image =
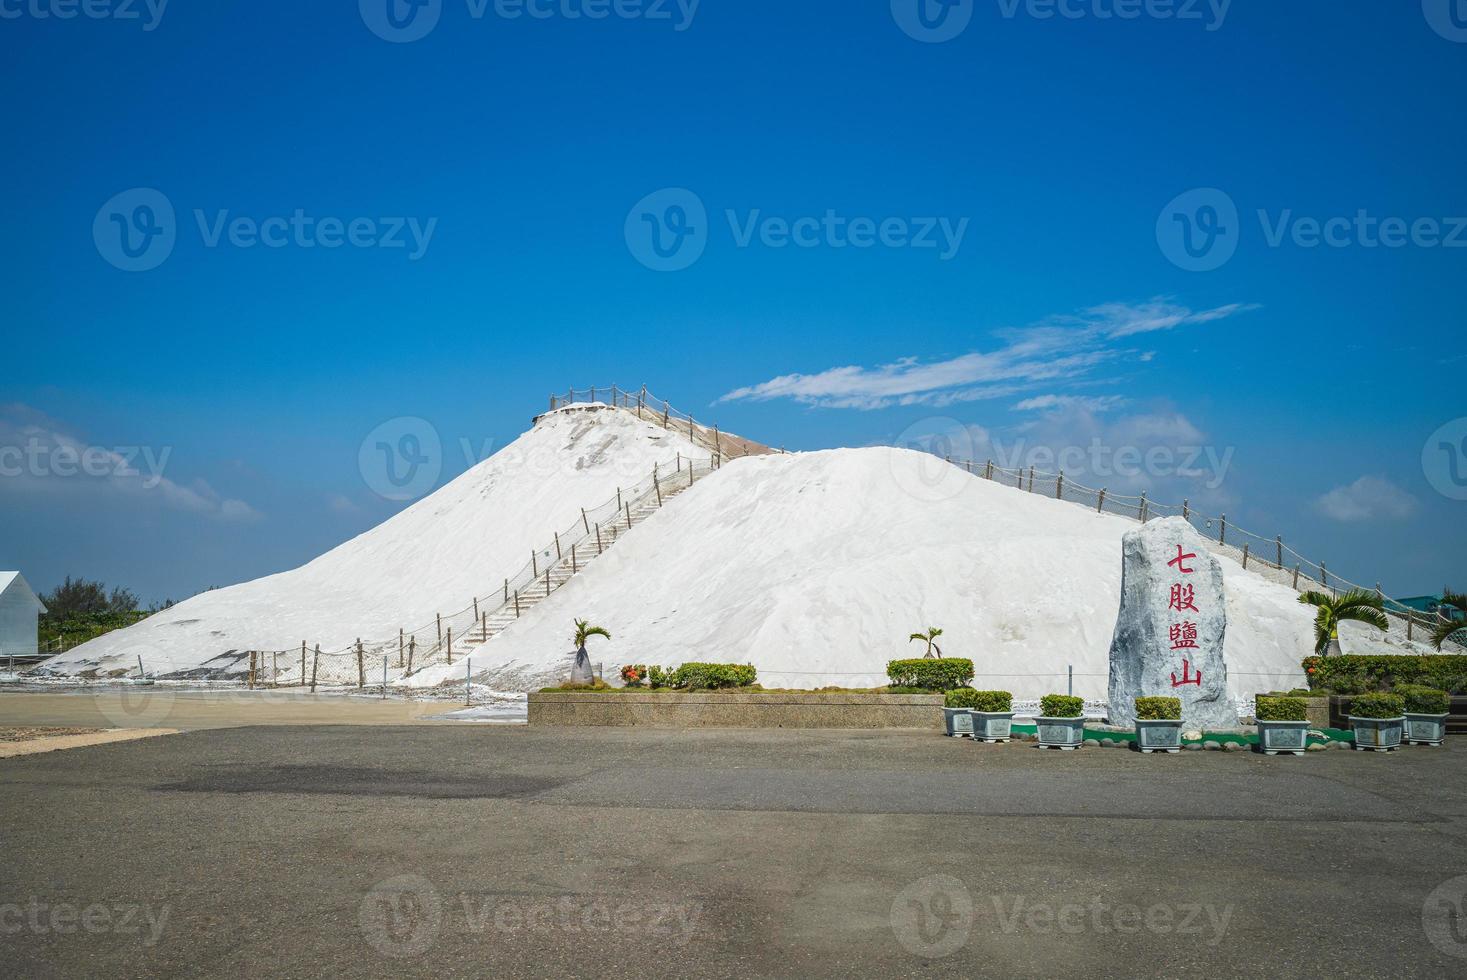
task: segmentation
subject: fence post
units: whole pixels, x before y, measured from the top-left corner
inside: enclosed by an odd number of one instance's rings
[[[446,644],[445,649],[448,664],[452,665],[452,630],[450,626],[446,632]]]
[[[654,466],[653,480],[659,507],[661,507],[663,502],[660,490],[660,485],[657,471]]]
[[[383,655],[382,662],[382,698],[385,700],[387,696],[388,674],[388,657]]]
[[[1071,663],[1067,668],[1067,693],[1069,696],[1073,696],[1073,666]]]
[[[1029,470],[1029,485],[1028,489],[1031,494],[1034,490],[1035,467],[1032,464]]]
[[[504,601],[506,604],[509,600],[509,580],[506,578],[504,581]]]
[[[435,619],[437,627],[437,632],[438,642],[441,646],[443,639],[443,629],[441,619],[441,614],[435,613]]]
[[[514,603],[516,618],[519,618],[521,614],[519,598],[519,591],[515,589],[514,596]]]
[[[1107,492],[1107,488],[1102,488],[1099,493],[1097,511],[1097,513],[1103,513],[1104,504]]]
[[[1413,640],[1414,615],[1414,611],[1408,608],[1407,613],[1407,637],[1408,641]]]
[[[590,534],[590,528],[585,509],[581,507],[581,512],[583,520],[583,525],[587,534]]]
[[[257,665],[257,653],[251,650],[250,659],[250,664],[247,685],[249,689],[253,689],[255,684]]]
[[[618,486],[616,491],[617,509],[618,511],[622,509],[623,502],[622,495],[622,488]]]
[[[301,647],[301,685],[304,686],[306,682],[306,666],[307,644],[303,640]]]
[[[532,550],[532,578],[538,577],[537,553]]]
[[[477,597],[474,597],[472,604],[474,619],[477,620],[479,615],[478,601]]]
[[[487,631],[487,611],[482,614],[480,622],[482,638],[483,643],[488,641],[489,635]]]
[[[1064,478],[1063,471],[1060,470],[1057,477],[1056,492],[1056,499],[1063,499],[1063,486]]]
[[[1017,480],[1016,487],[1021,490],[1023,489],[1024,479],[1024,472],[1021,466],[1017,471]]]
[[[1251,543],[1245,543],[1243,551],[1242,567],[1245,571],[1247,569]]]
[[[598,552],[598,555],[604,552],[604,548],[600,532],[599,522],[596,528],[596,536]]]
[[[1189,499],[1184,498],[1183,509],[1183,515],[1184,519],[1190,521],[1190,504]]]
[[[1276,536],[1277,557],[1277,566],[1280,570],[1283,568],[1282,559],[1282,553],[1283,549],[1281,535]]]
[[[573,543],[571,550],[571,555],[573,575],[578,573],[578,567],[576,551],[576,545]]]
[[[1148,519],[1149,509],[1149,503],[1147,494],[1144,490],[1140,496],[1141,500],[1139,515],[1141,523],[1146,523]]]
[[[1298,584],[1300,572],[1300,565],[1296,563],[1293,575],[1293,588],[1298,592]]]
[[[1327,569],[1324,562],[1320,562],[1321,578],[1321,584],[1328,588]]]
[[[713,429],[714,435],[714,441],[715,459],[721,466],[721,448],[719,428],[716,424]]]
[[[314,649],[314,654],[312,664],[310,687],[311,693],[315,693],[317,682],[317,677],[320,653],[320,647],[318,643]]]
[[[626,525],[629,531],[632,526],[632,522],[629,503],[624,506],[625,508]]]
[[[1227,519],[1224,513],[1220,518],[1220,529],[1219,544],[1225,544],[1225,540],[1227,525]]]
[[[985,472],[985,478],[991,481],[993,478],[993,463],[991,459],[986,461]]]
[[[555,532],[555,545],[557,562],[562,558],[561,547],[558,532]]]
[[[664,409],[662,423],[663,428],[666,429],[669,427],[669,406],[664,402]]]
[[[359,671],[359,689],[364,689],[365,685],[364,660],[364,653],[362,644],[360,638],[357,638],[356,647],[357,660]]]
[[[399,633],[399,666],[400,668],[404,666],[404,658],[403,660],[405,642],[404,631],[401,627]]]
[[[412,669],[413,661],[415,654],[415,649],[416,637],[409,637],[407,667],[407,673],[412,674]]]

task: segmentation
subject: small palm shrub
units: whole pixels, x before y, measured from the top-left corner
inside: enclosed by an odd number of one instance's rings
[[[1406,712],[1417,714],[1447,714],[1450,710],[1450,700],[1447,692],[1420,685],[1403,685],[1395,688],[1393,692],[1403,698]]]
[[[931,626],[927,631],[910,634],[909,642],[925,642],[926,648],[923,659],[942,659],[942,653],[940,647],[935,643],[936,638],[943,634],[943,629]]]
[[[1256,699],[1255,718],[1260,721],[1308,721],[1307,704],[1302,698],[1282,696],[1275,697],[1261,696]]]
[[[1353,698],[1350,704],[1350,715],[1358,718],[1375,719],[1391,719],[1401,717],[1405,712],[1406,701],[1400,694],[1382,693],[1366,693]]]
[[[1317,610],[1315,625],[1315,653],[1323,656],[1329,649],[1331,643],[1338,640],[1338,627],[1341,622],[1350,621],[1364,622],[1386,632],[1389,628],[1389,621],[1383,610],[1383,602],[1380,596],[1374,592],[1356,589],[1337,596],[1323,592],[1311,591],[1300,594],[1298,602],[1315,606]]]
[[[1077,718],[1083,716],[1084,702],[1082,698],[1066,695],[1050,694],[1041,698],[1041,716],[1053,718]]]
[[[1143,696],[1134,699],[1135,714],[1138,720],[1181,720],[1181,702],[1179,698],[1167,697]]]

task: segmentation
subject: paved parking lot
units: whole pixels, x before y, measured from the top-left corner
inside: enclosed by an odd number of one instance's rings
[[[629,976],[991,975],[998,976],[1461,976],[1467,969],[1467,917],[1457,919],[1467,880],[1467,749],[1409,749],[1387,756],[1340,752],[1276,759],[1214,752],[1155,757],[1112,748],[1050,754],[1027,745],[983,746],[927,734],[703,730],[693,732],[485,727],[268,727],[207,730],[0,761],[0,916],[6,976],[266,975]]]

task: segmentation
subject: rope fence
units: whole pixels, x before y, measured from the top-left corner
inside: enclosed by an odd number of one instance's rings
[[[1179,505],[1151,500],[1145,491],[1138,495],[1114,494],[1107,489],[1087,487],[1060,473],[1050,473],[1030,468],[1005,468],[989,460],[981,462],[942,456],[945,461],[971,474],[1022,491],[1042,495],[1145,523],[1160,517],[1182,517],[1208,542],[1209,551],[1229,557],[1269,580],[1300,591],[1321,591],[1338,596],[1342,591],[1357,590],[1376,592],[1391,623],[1390,637],[1414,642],[1418,634],[1427,639],[1440,619],[1407,606],[1383,593],[1378,582],[1370,588],[1351,581],[1330,570],[1324,562],[1316,562],[1300,554],[1285,543],[1282,535],[1262,536],[1230,523],[1226,514],[1210,516],[1193,509],[1187,499]]]

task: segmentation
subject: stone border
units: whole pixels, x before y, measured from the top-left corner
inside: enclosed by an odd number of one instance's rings
[[[0,759],[16,757],[53,751],[120,742],[178,733],[177,729],[116,729],[88,734],[52,736],[0,744]]]
[[[551,726],[602,726],[668,728],[895,729],[943,731],[943,696],[939,694],[818,693],[778,694],[755,692],[702,693],[698,694],[595,692],[547,692],[528,695],[529,724]]]

